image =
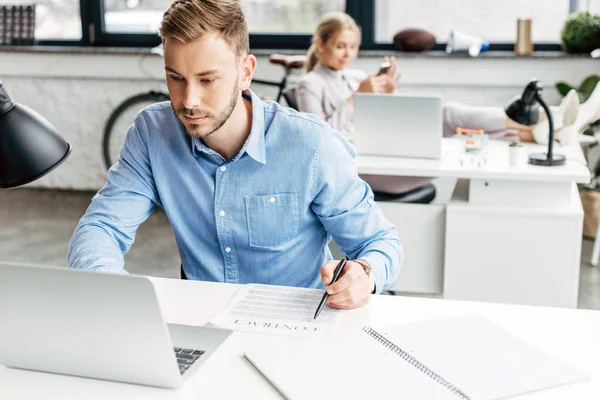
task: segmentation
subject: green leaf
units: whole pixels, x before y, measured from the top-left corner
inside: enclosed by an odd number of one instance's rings
[[[555,86],[557,91],[561,94],[561,96],[565,97],[569,91],[573,89],[574,88],[567,83],[562,81],[559,82],[557,82]]]
[[[600,80],[600,76],[598,75],[592,75],[588,77],[581,83],[581,84],[578,90],[578,92],[583,93],[586,97],[590,98],[589,97],[593,91]]]

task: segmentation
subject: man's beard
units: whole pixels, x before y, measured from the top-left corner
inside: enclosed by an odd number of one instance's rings
[[[239,84],[237,80],[231,95],[230,101],[226,108],[222,110],[216,119],[214,124],[207,128],[202,129],[199,124],[184,125],[188,134],[193,137],[202,139],[207,137],[223,126],[228,120],[236,106],[239,96]],[[195,109],[188,109],[184,107],[177,109],[171,103],[174,113],[183,121],[185,120],[185,116],[192,117],[206,117],[214,119],[212,114]]]

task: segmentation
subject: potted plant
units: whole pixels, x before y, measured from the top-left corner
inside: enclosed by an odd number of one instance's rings
[[[600,47],[600,15],[596,15],[586,11],[571,14],[566,20],[561,33],[561,45],[564,50],[569,53],[589,53]]]

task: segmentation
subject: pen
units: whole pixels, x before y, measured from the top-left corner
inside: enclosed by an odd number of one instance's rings
[[[337,266],[334,271],[332,280],[330,284],[330,285],[336,282],[338,279],[345,265],[348,258],[347,257],[343,259],[342,259]],[[315,319],[318,317],[322,310],[329,295],[326,290],[319,304],[315,313],[314,318]]]

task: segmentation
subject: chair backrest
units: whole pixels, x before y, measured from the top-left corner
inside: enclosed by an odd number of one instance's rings
[[[292,87],[286,88],[282,94],[285,99],[288,106],[298,111],[298,107],[296,99],[296,87],[294,86]]]
[[[416,188],[403,193],[395,194],[396,193],[374,192],[375,201],[380,202],[398,202],[402,203],[425,204],[429,204],[435,199],[436,193],[436,187],[430,183],[425,183],[425,184]]]

